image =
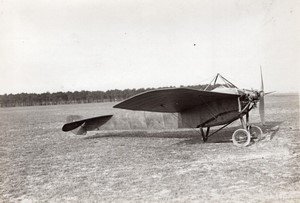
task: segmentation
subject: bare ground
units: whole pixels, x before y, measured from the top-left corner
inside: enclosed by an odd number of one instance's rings
[[[40,107],[29,107],[0,109],[0,201],[5,202],[117,202],[255,202],[300,202],[300,179],[299,96],[277,96],[267,97],[267,125],[263,127],[264,139],[245,148],[235,147],[230,141],[232,132],[236,129],[235,125],[218,133],[210,139],[208,143],[203,143],[199,138],[199,134],[196,130],[144,131],[107,132],[91,133],[83,137],[61,132],[61,128],[67,115],[76,113],[86,116],[91,116],[105,114],[112,104],[94,104]],[[252,116],[254,124],[258,122],[258,113],[255,109]]]

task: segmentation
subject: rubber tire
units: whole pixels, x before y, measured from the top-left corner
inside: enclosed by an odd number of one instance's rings
[[[239,129],[237,130],[233,133],[232,138],[233,144],[239,147],[245,147],[249,145],[251,140],[251,138],[250,134],[247,130],[243,129]],[[237,136],[243,136],[245,138],[245,142],[240,143]]]
[[[253,125],[252,126],[251,125],[249,129],[251,137],[251,138],[256,141],[260,141],[262,138],[263,133],[260,127]]]

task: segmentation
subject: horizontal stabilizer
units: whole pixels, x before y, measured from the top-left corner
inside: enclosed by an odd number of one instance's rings
[[[74,131],[75,134],[80,135],[86,134],[87,131],[91,131],[96,129],[107,122],[113,115],[106,115],[102,116],[90,118],[74,121],[68,123],[63,126],[62,129],[65,132],[72,131],[76,129],[76,128],[80,128],[78,130]],[[68,120],[70,120],[70,117],[68,117]],[[72,117],[74,117],[73,115]]]

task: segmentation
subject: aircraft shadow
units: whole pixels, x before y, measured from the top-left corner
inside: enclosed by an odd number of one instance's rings
[[[115,137],[126,137],[147,138],[196,138],[200,136],[201,136],[198,129],[189,129],[187,130],[158,130],[142,130],[122,131],[112,131],[102,132],[86,137],[82,138],[85,139],[97,139]]]
[[[82,138],[85,139],[99,139],[119,137],[125,137],[148,138],[177,138],[186,139],[176,144],[198,144],[203,143],[201,135],[198,129],[180,129],[176,130],[144,130],[122,131],[103,131],[93,135]],[[207,143],[231,143],[232,135],[234,131],[240,128],[240,126],[235,127],[228,127],[215,134],[208,138]],[[280,125],[283,122],[268,122],[263,126],[259,123],[253,123],[251,124],[259,126],[262,130],[264,134],[269,133],[272,140],[278,130]],[[219,128],[211,130],[211,134]]]

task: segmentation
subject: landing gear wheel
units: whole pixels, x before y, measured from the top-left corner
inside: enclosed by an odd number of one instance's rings
[[[250,126],[249,130],[251,137],[254,141],[258,141],[262,139],[262,135],[263,133],[260,127],[253,125],[251,126]]]
[[[239,147],[245,147],[249,145],[250,143],[251,138],[250,134],[247,130],[243,129],[239,129],[237,130],[233,133],[232,138],[233,144]]]

